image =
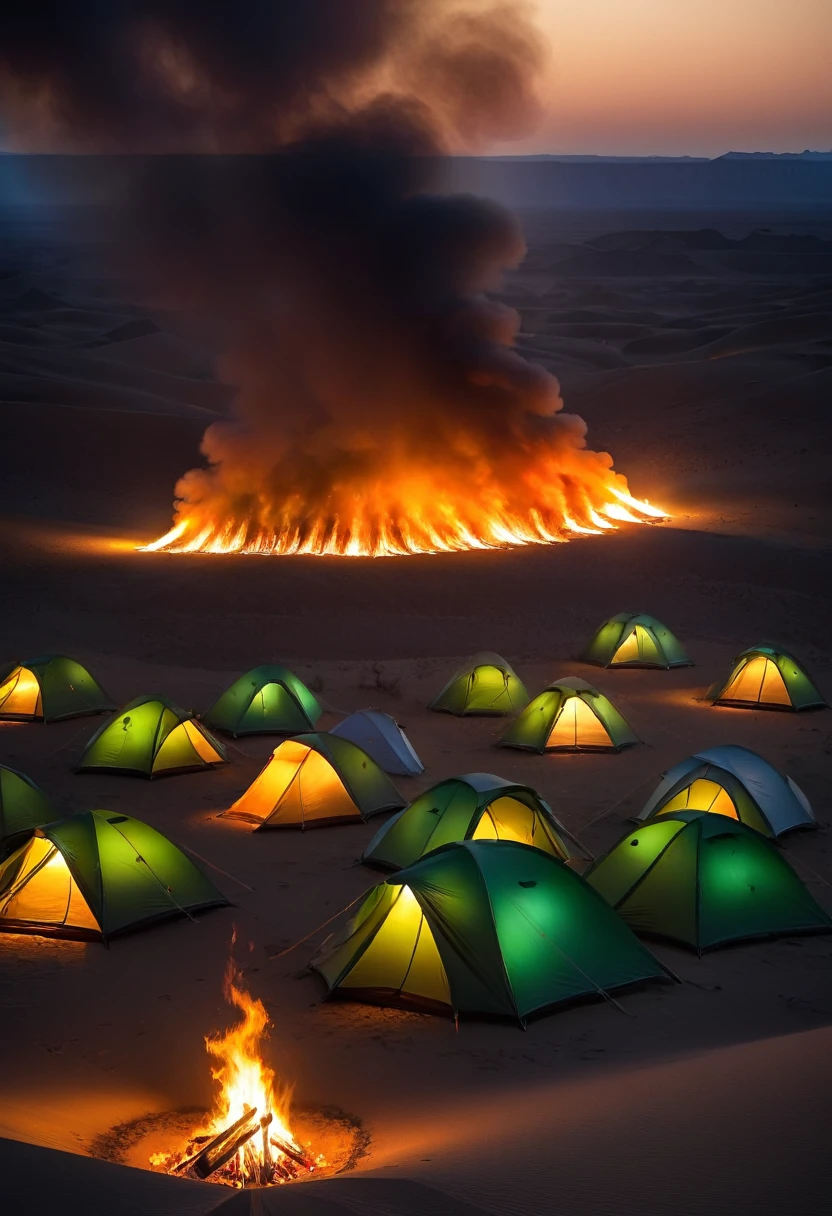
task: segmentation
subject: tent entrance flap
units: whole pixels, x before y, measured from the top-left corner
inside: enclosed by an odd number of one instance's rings
[[[509,796],[503,796],[492,801],[483,813],[472,839],[493,839],[510,840],[530,845],[535,845],[535,834],[536,816],[533,810],[517,799]]]
[[[4,920],[53,928],[68,928],[98,932],[99,927],[62,854],[51,841],[35,836],[23,856],[22,864],[12,884],[0,897],[0,930]]]
[[[762,702],[787,706],[791,706],[791,699],[782,676],[776,665],[767,656],[759,655],[752,658],[744,665],[721,695],[721,700],[754,703]]]
[[[614,664],[642,662],[657,663],[661,658],[653,639],[644,627],[640,625],[635,625],[616,651],[613,660]]]
[[[18,666],[0,686],[0,715],[36,717],[42,713],[40,702],[41,696],[39,683],[31,671]]]
[[[685,810],[690,811],[711,812],[738,820],[739,816],[737,808],[728,791],[719,783],[703,778],[698,778],[672,798],[661,810],[662,814]]]
[[[596,748],[606,748],[613,745],[607,730],[588,704],[579,695],[567,699],[553,724],[546,744],[546,748],[564,748],[573,749],[581,747]]]

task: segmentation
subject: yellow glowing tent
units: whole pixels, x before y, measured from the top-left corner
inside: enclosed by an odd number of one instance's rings
[[[150,778],[207,770],[228,762],[224,747],[192,714],[175,706],[165,698],[157,695],[139,697],[123,708],[93,735],[86,747],[76,771],[83,772],[111,772]]]
[[[735,658],[728,678],[713,685],[705,696],[716,705],[750,709],[766,708],[795,711],[824,707],[826,702],[799,662],[781,647],[763,644],[747,649]]]
[[[93,676],[77,661],[67,656],[50,654],[0,667],[0,719],[23,721],[39,721],[52,722],[74,717],[98,714],[113,709],[114,705]]]
[[[300,735],[282,742],[250,787],[224,814],[254,823],[257,829],[290,827],[303,828],[327,824],[362,821],[377,813],[403,808],[405,802],[381,768],[361,749],[347,739],[320,732]]]

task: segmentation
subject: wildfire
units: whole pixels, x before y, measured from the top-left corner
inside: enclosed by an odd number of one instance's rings
[[[390,492],[363,497],[351,494],[349,504],[333,514],[310,519],[297,499],[286,504],[280,518],[267,523],[259,511],[244,519],[217,517],[210,504],[179,501],[177,522],[165,535],[139,549],[144,552],[283,555],[297,554],[382,557],[560,543],[575,535],[599,535],[616,529],[619,522],[638,523],[667,518],[667,512],[634,497],[613,482],[614,473],[592,492],[586,487],[569,486],[566,493],[562,484],[549,492],[538,486],[539,504],[521,512],[501,502],[497,494],[487,496],[488,506],[480,505],[479,496],[434,489],[429,493],[398,487],[394,501],[383,502]]]
[[[278,1184],[312,1172],[325,1163],[322,1157],[312,1158],[295,1138],[289,1126],[291,1091],[276,1086],[274,1071],[263,1062],[259,1051],[270,1020],[261,1001],[248,994],[233,963],[229,963],[224,983],[225,998],[241,1012],[243,1018],[223,1035],[205,1037],[206,1048],[213,1059],[212,1076],[219,1086],[219,1094],[207,1125],[194,1132],[180,1152],[155,1154],[149,1159],[154,1167],[174,1174],[208,1179],[237,1187]]]

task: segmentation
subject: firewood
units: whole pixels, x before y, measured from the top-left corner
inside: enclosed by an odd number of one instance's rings
[[[306,1156],[302,1151],[295,1148],[290,1144],[282,1139],[271,1136],[271,1144],[278,1149],[282,1154],[289,1158],[297,1164],[309,1171],[315,1170],[315,1162]]]
[[[253,1122],[256,1112],[255,1108],[247,1108],[244,1114],[234,1123],[211,1139],[191,1161],[192,1167],[199,1177],[203,1179],[220,1167],[215,1162],[218,1155],[222,1154],[230,1137],[234,1137],[242,1129],[247,1129],[249,1124]],[[224,1157],[222,1164],[234,1154],[230,1153]],[[254,1123],[252,1129],[252,1135],[258,1124]],[[249,1136],[244,1136],[242,1143],[246,1142]],[[235,1141],[235,1151],[240,1145]]]
[[[257,1130],[258,1125],[254,1124],[240,1133],[229,1142],[227,1147],[219,1151],[219,1155],[215,1158],[209,1158],[202,1162],[197,1162],[193,1168],[198,1177],[204,1180],[223,1166],[253,1137]]]

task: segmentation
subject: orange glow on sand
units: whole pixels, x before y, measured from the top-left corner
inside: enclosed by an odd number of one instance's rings
[[[625,479],[611,470],[594,468],[582,485],[577,473],[573,481],[558,475],[547,481],[544,467],[531,481],[535,503],[522,513],[505,504],[496,485],[474,496],[465,484],[456,493],[446,482],[440,487],[393,483],[360,497],[354,494],[327,518],[306,518],[301,501],[287,500],[283,517],[268,527],[252,517],[228,520],[214,515],[211,502],[178,504],[178,517],[172,528],[160,538],[138,549],[143,552],[280,555],[298,554],[382,557],[560,543],[576,535],[600,535],[616,529],[618,522],[640,523],[669,518],[667,512],[629,494]]]
[[[307,1174],[325,1163],[321,1156],[313,1159],[295,1139],[289,1127],[291,1089],[277,1085],[274,1071],[265,1064],[261,1055],[261,1044],[267,1033],[269,1018],[262,1001],[251,996],[244,986],[242,976],[230,961],[225,974],[224,993],[227,1001],[240,1011],[242,1019],[224,1033],[206,1037],[205,1044],[212,1061],[212,1075],[219,1088],[214,1108],[205,1126],[195,1131],[179,1153],[154,1153],[149,1162],[156,1169],[188,1176],[187,1164],[212,1139],[249,1115],[256,1120],[256,1133],[236,1150],[227,1162],[210,1176],[210,1180],[236,1187],[284,1182],[298,1175],[296,1156],[305,1161],[301,1171]],[[281,1142],[289,1152],[281,1151]]]

